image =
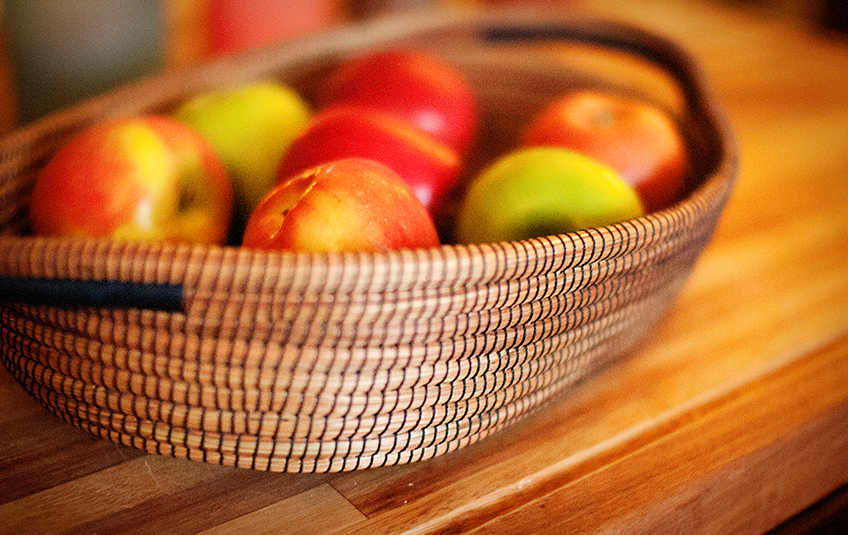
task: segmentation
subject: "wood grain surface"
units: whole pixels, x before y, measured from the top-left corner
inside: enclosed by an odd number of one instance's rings
[[[0,533],[558,533],[764,533],[848,481],[848,178],[848,40],[787,22],[702,2],[590,0],[586,5],[602,14],[639,25],[677,40],[701,61],[727,111],[741,147],[742,163],[738,185],[716,234],[678,300],[645,345],[627,359],[562,394],[513,427],[459,451],[411,465],[329,475],[272,474],[149,455],[93,437],[52,417],[0,368]]]

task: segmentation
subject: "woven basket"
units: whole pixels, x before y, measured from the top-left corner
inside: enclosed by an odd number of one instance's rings
[[[712,233],[732,187],[737,161],[729,133],[696,64],[672,43],[633,28],[598,20],[497,12],[421,15],[351,26],[181,72],[145,80],[63,112],[12,134],[0,143],[0,335],[3,363],[26,389],[59,417],[96,435],[156,453],[263,470],[295,472],[339,471],[418,461],[470,444],[516,421],[558,391],[631,351],[674,299]],[[38,238],[27,234],[27,204],[35,173],[69,136],[92,123],[115,117],[171,109],[188,96],[209,89],[273,76],[310,95],[315,81],[344,56],[390,43],[403,43],[434,51],[464,70],[480,96],[483,130],[468,171],[508,149],[530,115],[570,87],[593,85],[641,96],[669,109],[680,120],[695,165],[687,198],[670,209],[607,227],[511,243],[453,246],[372,254],[299,254],[260,252],[237,248]]]

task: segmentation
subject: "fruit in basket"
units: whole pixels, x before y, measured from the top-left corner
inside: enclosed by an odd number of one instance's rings
[[[285,250],[299,252],[373,252],[397,249],[425,248],[439,245],[439,240],[433,222],[425,208],[397,174],[386,166],[373,160],[351,158],[326,163],[294,175],[283,181],[264,198],[248,220],[243,241],[245,247],[272,250]]]
[[[224,162],[234,185],[237,207],[249,214],[273,186],[278,163],[292,141],[303,129],[310,115],[309,107],[303,98],[290,87],[271,81],[261,81],[242,86],[211,91],[197,96],[183,103],[173,114],[177,119],[196,129],[208,139]]]
[[[227,235],[232,211],[232,187],[223,164],[210,144],[197,132],[170,117],[153,115],[103,122],[81,132],[62,147],[40,172],[35,182],[30,204],[32,230],[38,235],[103,237],[121,240],[161,240],[213,244],[222,244]]]
[[[386,165],[400,175],[432,215],[437,214],[442,201],[457,181],[461,162],[456,152],[402,119],[376,111],[357,107],[337,106],[319,112],[310,121],[303,133],[292,142],[277,171],[278,182],[302,171],[330,161],[346,158],[362,158],[376,160]]]
[[[477,109],[476,98],[470,85],[461,72],[452,65],[430,53],[408,49],[390,49],[377,51],[350,59],[341,65],[326,79],[319,89],[318,96],[319,106],[324,108],[340,104],[362,106],[402,117],[425,131],[463,155],[473,141],[477,126]]]
[[[684,140],[671,116],[652,104],[623,96],[596,90],[580,90],[563,95],[552,103],[534,119],[524,134],[523,146],[561,146],[587,154],[614,169],[622,179],[635,187],[647,211],[651,212],[668,207],[679,199],[683,193],[689,166]]]
[[[643,207],[634,189],[619,178],[615,172],[591,158],[575,151],[558,147],[532,147],[515,150],[499,158],[472,180],[460,206],[456,228],[456,240],[460,243],[484,243],[520,240],[601,226],[643,215]]]

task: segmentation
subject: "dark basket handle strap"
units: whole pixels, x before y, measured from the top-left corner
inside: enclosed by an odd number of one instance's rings
[[[62,308],[128,308],[148,309],[169,312],[183,311],[183,289],[181,285],[100,280],[80,280],[37,278],[0,277],[0,302],[50,306]]]

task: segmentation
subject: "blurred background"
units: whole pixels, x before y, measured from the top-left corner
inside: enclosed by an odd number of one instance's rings
[[[558,9],[578,9],[586,0],[110,0],[0,0],[0,135],[81,100],[164,69],[180,69],[270,43],[324,30],[353,21],[424,9],[486,8],[509,4],[543,4]],[[763,16],[791,18],[822,31],[848,32],[848,0],[702,0],[737,6],[742,9],[762,12]]]

